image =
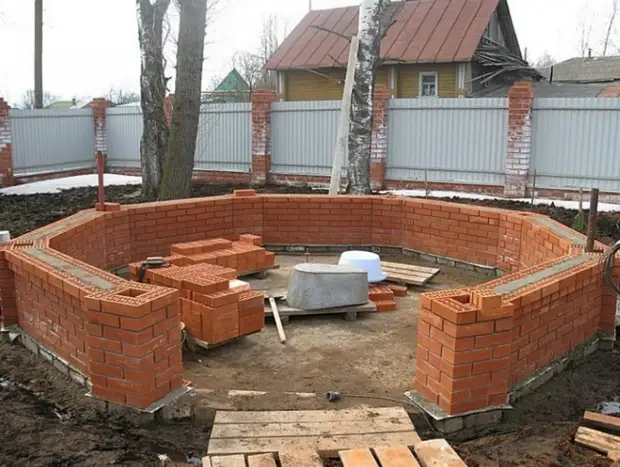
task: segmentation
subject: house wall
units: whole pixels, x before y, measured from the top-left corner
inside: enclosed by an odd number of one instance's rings
[[[389,67],[382,67],[378,70],[376,83],[387,87],[394,96],[400,98],[413,98],[418,97],[419,89],[419,72],[438,72],[439,97],[457,97],[457,64],[420,64],[399,66],[395,66],[396,80],[396,89],[390,89]],[[285,101],[330,100],[341,100],[344,86],[345,71],[341,69],[335,70],[319,70],[320,75],[309,71],[284,71],[285,81]]]
[[[326,69],[315,72],[300,70],[283,72],[285,79],[285,101],[291,101],[328,100],[338,100],[342,99],[344,87],[345,73],[345,69]],[[389,68],[381,68],[377,74],[377,83],[389,87]]]

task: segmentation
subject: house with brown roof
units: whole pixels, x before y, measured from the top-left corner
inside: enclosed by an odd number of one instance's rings
[[[393,1],[388,7],[383,20],[384,25],[391,24],[381,44],[381,64],[378,70],[376,81],[390,90],[392,96],[400,98],[468,96],[483,87],[528,76],[537,79],[541,76],[523,60],[507,0],[414,0],[410,1]],[[349,38],[357,33],[359,7],[350,7],[311,11],[290,34],[266,64],[266,68],[278,71],[278,92],[281,99],[290,101],[301,100],[336,100],[342,97],[346,65],[349,51]]]

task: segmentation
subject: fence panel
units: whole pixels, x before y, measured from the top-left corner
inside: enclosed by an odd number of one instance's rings
[[[107,147],[108,153],[107,161],[109,166],[123,168],[140,168],[140,142],[142,137],[143,127],[142,112],[139,106],[108,108],[106,114]]]
[[[92,109],[61,110],[45,109],[36,110],[10,110],[12,133],[12,143],[14,174],[18,176],[34,175],[52,172],[91,168],[95,167],[94,119]]]
[[[251,103],[228,103],[226,104],[207,104],[202,106],[201,111],[195,157],[195,170],[201,170],[236,172],[249,172],[251,167],[252,143],[251,114]]]
[[[293,174],[326,176],[330,175],[333,161],[333,156],[337,135],[338,121],[341,103],[337,101],[308,101],[306,102],[277,102],[272,105],[272,172]]]
[[[390,180],[423,181],[465,184],[503,185],[508,122],[508,100],[503,98],[485,98],[481,99],[397,99],[389,101],[388,124],[388,152],[386,178]]]
[[[586,188],[598,188],[605,191],[620,192],[620,112],[620,99],[590,98],[542,98],[534,100],[532,122],[532,146],[530,183],[533,183],[533,170],[536,171],[536,187],[569,189]]]

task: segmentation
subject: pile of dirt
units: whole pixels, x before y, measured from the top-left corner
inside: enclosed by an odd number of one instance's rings
[[[82,210],[91,208],[97,203],[97,187],[81,187],[62,191],[58,193],[22,195],[0,195],[0,225],[3,230],[9,230],[14,238],[33,230],[71,215]],[[141,198],[140,186],[132,185],[106,186],[106,200],[110,202],[129,204],[157,201],[153,198]],[[196,198],[229,194],[238,189],[247,189],[248,185],[216,184],[194,184],[192,188],[191,197]],[[258,192],[286,194],[321,194],[327,191],[316,190],[307,186],[287,186],[276,185],[261,187]]]
[[[162,467],[158,455],[167,455],[176,466],[201,465],[197,461],[204,452],[212,424],[192,424],[156,425],[143,428],[131,425],[121,417],[98,412],[89,398],[85,397],[85,390],[56,371],[54,367],[33,356],[23,346],[0,343],[0,440],[0,466],[92,466],[113,465]]]
[[[613,400],[620,391],[620,347],[616,346],[616,350],[609,352],[597,352],[576,368],[569,369],[558,375],[533,393],[516,402],[509,424],[504,427],[508,434],[491,436],[454,446],[469,467],[596,467],[610,466],[613,462],[589,449],[576,446],[572,440],[585,411],[599,411],[605,402]]]

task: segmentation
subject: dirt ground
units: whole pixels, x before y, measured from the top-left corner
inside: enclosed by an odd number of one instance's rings
[[[415,313],[417,296],[400,299],[398,312],[371,314],[355,323],[334,318],[292,320],[286,331],[290,341],[285,347],[279,344],[272,324],[262,333],[210,353],[185,355],[186,375],[200,388],[216,388],[214,395],[203,392],[204,399],[213,403],[202,408],[200,421],[142,428],[133,426],[121,417],[97,412],[84,390],[18,345],[0,344],[0,466],[99,466],[104,465],[161,466],[158,455],[166,454],[176,466],[199,465],[198,460],[205,450],[211,427],[213,412],[225,389],[251,389],[274,392],[276,396],[254,401],[251,397],[225,403],[226,407],[249,409],[286,409],[339,408],[360,405],[394,405],[390,400],[345,398],[336,404],[329,404],[320,398],[303,400],[283,396],[279,391],[323,392],[327,390],[349,391],[357,394],[402,399],[402,390],[409,388],[414,366]],[[499,428],[505,432],[454,446],[470,467],[510,467],[609,466],[610,462],[590,451],[575,446],[571,441],[584,410],[617,409],[620,396],[620,348],[612,352],[597,352],[577,368],[569,369],[515,405],[511,421]],[[96,197],[96,188],[72,190],[54,195],[0,196],[0,226],[16,236],[93,205]],[[429,290],[477,283],[487,279],[441,265],[442,272]],[[504,201],[487,201],[486,205],[543,212],[570,226],[577,212],[553,207],[523,205]],[[602,239],[620,239],[617,212],[599,217],[599,234]],[[107,189],[108,199],[124,203],[138,203],[137,187],[112,187]],[[232,185],[196,185],[193,195],[200,196],[230,193]],[[313,192],[308,188],[267,187],[270,192]],[[425,436],[433,436],[418,424],[418,430]],[[281,258],[285,265],[297,260]],[[284,268],[277,275],[287,275]]]
[[[398,299],[398,310],[394,312],[364,314],[355,321],[347,321],[338,315],[318,317],[293,317],[285,330],[288,339],[285,345],[280,344],[273,320],[268,317],[266,329],[261,333],[250,336],[197,356],[187,356],[185,360],[185,377],[199,388],[264,391],[328,392],[335,391],[365,395],[378,395],[402,398],[402,392],[411,389],[415,370],[418,298],[420,292],[475,285],[488,280],[488,276],[444,266],[439,274],[426,288],[411,288],[408,296]],[[294,265],[306,261],[305,256],[289,256],[277,255],[280,270],[270,271],[266,280],[249,279],[254,290],[285,291],[288,283],[288,277]],[[307,261],[317,263],[337,264],[339,256],[310,256]],[[433,267],[437,265],[401,257],[398,261]]]

